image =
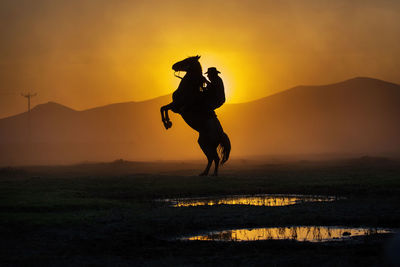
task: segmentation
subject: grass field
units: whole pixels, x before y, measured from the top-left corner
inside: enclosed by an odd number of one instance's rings
[[[32,265],[75,266],[79,265],[108,266],[156,265],[170,266],[183,265],[217,265],[318,266],[377,266],[389,263],[385,252],[394,234],[370,236],[355,242],[303,243],[288,241],[228,242],[177,241],[177,237],[209,230],[277,226],[306,225],[326,225],[400,228],[400,162],[382,159],[362,158],[350,160],[318,162],[277,162],[271,163],[234,161],[221,170],[221,177],[197,177],[204,165],[194,162],[189,163],[171,162],[141,163],[118,161],[112,163],[84,164],[69,166],[39,166],[0,169],[0,202],[1,266]],[[166,198],[262,193],[332,195],[346,197],[337,201],[309,203],[281,207],[235,206],[230,205],[175,208],[154,199]]]

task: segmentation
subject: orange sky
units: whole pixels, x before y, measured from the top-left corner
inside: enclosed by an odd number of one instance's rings
[[[26,101],[19,94],[31,89],[39,94],[33,100],[33,105],[49,101],[55,101],[76,109],[83,109],[116,102],[138,101],[172,93],[180,82],[170,69],[173,63],[186,57],[199,54],[204,69],[213,65],[221,70],[226,87],[228,102],[243,102],[262,97],[301,84],[322,84],[334,82],[357,76],[368,76],[400,83],[400,51],[398,47],[400,39],[400,25],[398,21],[400,1],[347,0],[281,1],[208,1],[160,1],[50,0],[26,1],[4,0],[0,2],[0,32],[2,39],[0,46],[0,117],[8,116],[26,110]]]

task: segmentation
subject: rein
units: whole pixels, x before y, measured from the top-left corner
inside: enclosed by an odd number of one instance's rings
[[[206,85],[208,81],[203,76],[203,81],[201,87],[200,85],[200,90],[203,91],[206,89],[205,83]],[[174,76],[180,79],[182,79],[184,78],[178,75],[179,73],[181,71],[174,71]],[[176,74],[177,72],[178,74]]]
[[[174,75],[174,76],[178,78],[182,79],[184,78],[176,74],[177,72],[175,70]],[[179,74],[179,71],[178,72]]]

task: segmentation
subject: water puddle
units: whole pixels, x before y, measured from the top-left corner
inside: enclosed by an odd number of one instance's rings
[[[344,199],[333,196],[323,196],[301,195],[290,195],[268,194],[263,194],[261,195],[237,195],[221,197],[212,197],[190,198],[164,199],[162,201],[170,203],[174,207],[187,207],[202,206],[225,205],[240,205],[263,206],[267,206],[271,207],[276,206],[284,206],[298,204],[306,202],[329,202],[334,201],[340,199]]]
[[[319,226],[293,226],[291,227],[273,227],[267,228],[245,229],[228,230],[211,232],[207,233],[207,234],[181,238],[181,240],[191,240],[214,241],[249,241],[272,240],[293,240],[302,242],[306,241],[311,242],[344,241],[356,236],[366,236],[376,234],[392,233],[393,231],[388,229],[374,228],[359,228],[339,227],[331,226],[333,227]]]

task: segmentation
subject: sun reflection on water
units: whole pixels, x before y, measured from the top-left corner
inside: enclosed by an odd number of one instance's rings
[[[173,207],[187,207],[202,206],[225,205],[240,205],[263,206],[284,206],[298,204],[304,202],[321,202],[334,201],[339,198],[332,196],[315,196],[293,195],[262,195],[246,196],[240,195],[242,196],[234,196],[213,198],[209,197],[201,198],[171,199],[164,200],[171,203]]]
[[[183,240],[221,241],[248,241],[271,240],[293,240],[298,241],[321,242],[336,240],[345,240],[355,236],[362,236],[376,234],[389,233],[393,232],[387,229],[367,228],[348,228],[336,227],[314,226],[295,226],[291,227],[273,227],[269,228],[247,229],[228,230],[216,232],[211,232],[207,234],[183,238]]]

